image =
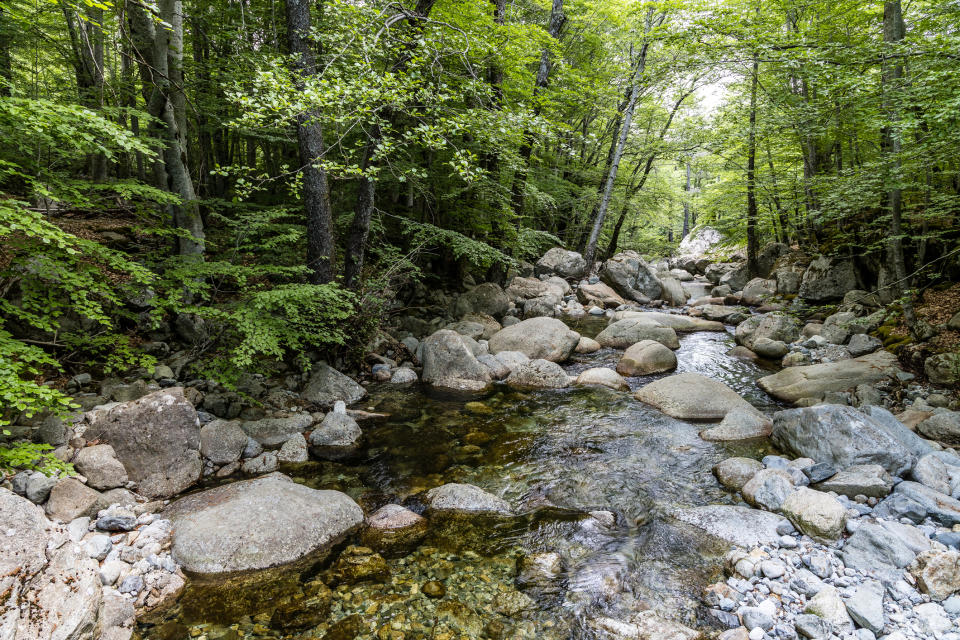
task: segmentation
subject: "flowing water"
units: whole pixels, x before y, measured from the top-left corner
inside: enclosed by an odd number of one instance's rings
[[[393,501],[422,512],[421,493],[444,482],[473,483],[508,500],[519,515],[509,519],[431,521],[431,534],[417,550],[403,558],[388,558],[390,579],[335,587],[330,613],[316,616],[321,624],[293,634],[270,622],[280,594],[296,591],[317,572],[322,580],[329,569],[322,567],[307,575],[288,574],[257,585],[254,598],[240,597],[232,587],[191,584],[184,593],[178,613],[162,624],[140,630],[146,638],[196,637],[217,638],[263,637],[344,638],[594,638],[588,621],[600,615],[624,619],[632,612],[652,608],[665,616],[697,627],[711,624],[698,604],[702,586],[717,578],[724,546],[669,518],[672,509],[733,501],[712,476],[711,467],[726,456],[763,456],[760,443],[721,444],[700,440],[702,426],[672,419],[622,393],[599,387],[523,393],[501,388],[482,398],[445,395],[419,388],[398,390],[385,386],[373,390],[362,408],[390,414],[388,421],[363,427],[369,447],[350,461],[311,463],[286,471],[298,481],[316,488],[337,489],[352,495],[368,512]],[[722,380],[763,410],[775,408],[754,383],[767,372],[754,363],[726,356],[734,341],[729,334],[700,332],[681,337],[678,372],[693,371]],[[518,567],[543,552],[559,555],[558,573],[550,582],[517,580]],[[566,366],[571,375],[593,366],[614,367],[620,351],[603,350],[587,356],[578,356]],[[447,592],[441,599],[427,598],[419,589],[428,581],[441,581]],[[590,335],[603,324],[587,320],[578,329]],[[627,379],[634,390],[655,377]]]

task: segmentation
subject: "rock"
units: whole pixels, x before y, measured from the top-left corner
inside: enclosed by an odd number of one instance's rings
[[[853,357],[858,357],[872,353],[876,351],[882,347],[882,343],[879,339],[866,334],[860,333],[852,336],[847,346],[848,350]]]
[[[509,376],[511,369],[495,356],[488,353],[477,357],[477,360],[486,367],[492,379],[497,380],[501,380]]]
[[[827,317],[823,323],[819,335],[829,343],[841,345],[846,343],[852,333],[859,332],[853,324],[857,319],[857,316],[850,312],[839,312]]]
[[[428,526],[427,520],[421,516],[397,504],[387,504],[366,518],[366,527],[361,536],[361,543],[381,553],[401,556],[410,553],[427,534]]]
[[[91,537],[85,541],[83,546],[85,551],[89,557],[98,561],[102,561],[110,552],[112,548],[112,542],[109,536],[102,534],[98,534]]]
[[[767,437],[772,433],[772,420],[755,410],[750,410],[743,408],[735,408],[728,413],[717,427],[705,430],[699,434],[702,439],[712,441],[736,441]]]
[[[816,615],[830,623],[835,632],[852,631],[853,625],[837,589],[830,585],[824,585],[822,589],[812,598],[808,602],[804,609],[805,613]]]
[[[426,501],[430,509],[435,512],[492,513],[490,514],[512,515],[510,505],[504,500],[473,485],[456,483],[448,483],[429,490],[425,495]]]
[[[776,514],[742,506],[720,505],[708,505],[677,510],[673,515],[679,520],[692,525],[713,536],[738,546],[750,548],[759,545],[770,545],[780,537],[776,529],[781,517]]]
[[[787,497],[781,507],[783,513],[798,529],[816,540],[826,542],[836,540],[841,536],[846,520],[846,510],[835,498],[828,494],[810,489],[805,487],[801,487]]]
[[[200,451],[202,455],[216,465],[228,464],[239,460],[247,444],[248,436],[239,423],[235,421],[218,420],[217,419],[205,424],[200,431]]]
[[[934,602],[930,602],[915,606],[912,612],[916,615],[920,634],[925,634],[927,638],[936,637],[945,633],[953,627],[952,623],[940,605]]]
[[[875,633],[881,633],[885,624],[883,605],[884,588],[881,583],[874,580],[868,580],[855,590],[853,594],[845,603],[847,611],[854,623]]]
[[[662,286],[655,270],[636,254],[632,252],[625,252],[616,255],[603,263],[599,273],[600,279],[625,298],[644,304],[661,296]]]
[[[933,415],[917,425],[917,432],[929,439],[935,440],[952,445],[960,445],[960,412],[947,411],[943,412],[937,412]]]
[[[751,316],[736,327],[735,336],[738,343],[754,351],[755,342],[761,338],[788,343],[792,342],[797,338],[800,328],[799,321],[791,316],[782,313],[775,312],[766,314]]]
[[[53,488],[58,482],[58,478],[50,477],[40,472],[34,472],[29,474],[26,483],[24,494],[27,499],[36,504],[41,504],[47,501]]]
[[[684,269],[676,268],[672,269],[668,272],[670,276],[682,282],[688,282],[694,279],[693,275]]]
[[[604,386],[621,391],[629,391],[629,386],[625,380],[614,370],[604,367],[598,367],[585,370],[576,378],[575,384],[583,386],[594,385]]]
[[[253,458],[245,459],[241,466],[241,470],[245,473],[251,475],[260,475],[273,472],[277,470],[279,463],[276,452],[265,452]]]
[[[857,288],[857,279],[852,260],[848,259],[819,256],[811,262],[803,276],[798,294],[800,298],[817,302],[840,299],[849,291]]]
[[[741,299],[743,304],[754,306],[758,306],[764,304],[767,299],[775,295],[777,286],[776,280],[769,280],[761,278],[754,278],[744,286]]]
[[[662,618],[653,611],[649,610],[633,614],[627,622],[604,616],[589,619],[585,622],[592,632],[590,637],[603,640],[697,640],[702,634],[679,623]]]
[[[111,408],[86,414],[89,424],[84,434],[87,441],[98,440],[111,445],[131,480],[138,483],[138,491],[148,498],[166,498],[181,492],[193,484],[201,475],[199,424],[195,408],[184,396],[182,387],[171,387],[145,396],[135,401],[119,404]]]
[[[489,387],[492,381],[489,369],[478,361],[470,346],[460,334],[449,330],[440,330],[425,339],[422,344],[421,359],[423,366],[422,380],[436,387],[464,391],[481,391]]]
[[[893,493],[875,508],[878,513],[885,513],[889,510],[891,517],[908,517],[916,522],[921,522],[926,516],[946,526],[951,527],[956,524],[960,524],[960,501],[916,482],[904,481],[896,486]]]
[[[493,336],[489,342],[490,353],[497,354],[504,351],[516,351],[522,353],[531,359],[543,359],[555,362],[562,362],[568,359],[580,341],[580,335],[567,327],[562,321],[552,318],[532,318],[505,328]]]
[[[0,589],[4,603],[0,617],[0,635],[6,639],[91,640],[99,623],[98,614],[104,602],[97,562],[89,558],[81,546],[71,541],[64,529],[52,525],[41,508],[5,489],[0,488]]]
[[[585,276],[589,267],[581,254],[558,247],[554,247],[547,251],[535,265],[535,275],[539,276],[548,275],[554,275],[571,280],[577,280]]]
[[[601,348],[600,344],[594,339],[586,337],[581,337],[575,349],[575,353],[586,354],[593,353],[597,351]]]
[[[277,455],[278,462],[283,463],[303,463],[309,461],[307,442],[303,435],[298,433],[293,436],[283,444]]]
[[[86,477],[88,486],[95,489],[104,490],[122,486],[128,481],[126,470],[117,458],[112,446],[108,444],[102,444],[83,448],[79,450],[74,459],[74,463],[76,470]]]
[[[435,599],[443,598],[446,594],[446,587],[440,581],[431,580],[423,584],[421,588],[421,592],[428,597]]]
[[[798,293],[802,281],[803,271],[801,268],[793,266],[777,268],[772,275],[777,284],[777,293],[781,295],[792,295]]]
[[[634,344],[646,340],[650,340],[658,342],[671,349],[679,349],[679,342],[676,332],[673,328],[664,326],[657,322],[639,318],[626,318],[612,323],[597,335],[596,339],[600,346],[625,349]]]
[[[335,412],[331,412],[326,415],[321,423],[310,434],[309,443],[315,455],[322,458],[334,458],[351,453],[359,447],[363,434],[357,423],[351,416]]]
[[[463,315],[460,322],[466,322],[475,323],[481,325],[483,329],[482,333],[478,339],[488,340],[497,332],[502,329],[502,325],[493,317],[485,313],[476,312]],[[416,349],[412,352],[416,353]]]
[[[803,469],[803,472],[807,477],[811,483],[816,483],[821,482],[837,474],[837,469],[833,466],[827,463],[816,463]]]
[[[506,379],[506,384],[514,388],[523,389],[563,388],[569,385],[570,380],[565,371],[557,363],[542,359],[535,359],[517,366]]]
[[[882,420],[865,414],[853,408],[839,405],[820,405],[812,407],[777,412],[773,417],[772,439],[778,446],[799,456],[803,456],[841,468],[867,464],[878,464],[893,475],[902,475],[913,466],[916,460],[915,449],[923,444],[917,436],[898,423],[890,415],[890,420]]]
[[[351,545],[342,552],[330,571],[331,584],[338,585],[350,585],[362,582],[375,582],[382,583],[388,581],[390,576],[390,569],[383,557],[368,548]]]
[[[530,361],[530,359],[525,354],[514,351],[501,351],[494,356],[495,358],[511,371],[521,365]]]
[[[726,459],[714,466],[712,471],[717,478],[719,482],[727,488],[736,491],[740,491],[747,482],[758,472],[763,469],[762,463],[754,459],[739,457],[735,457]]]
[[[117,505],[112,505],[107,509],[100,511],[96,522],[97,529],[104,531],[118,532],[123,531],[129,531],[135,528],[137,524],[137,515],[130,508]]]
[[[737,306],[731,306],[719,304],[709,304],[701,306],[702,317],[712,321],[716,321],[734,323],[734,318],[737,318],[748,315],[748,311],[745,307]]]
[[[83,517],[95,515],[103,506],[102,497],[100,493],[84,485],[74,478],[65,478],[58,481],[51,490],[45,507],[47,515],[53,520],[65,523]]]
[[[244,422],[240,425],[243,432],[264,446],[274,446],[281,445],[293,436],[309,429],[314,419],[310,414],[304,412],[281,418],[266,418]]]
[[[906,567],[912,562],[918,553],[929,548],[929,541],[921,534],[911,537],[905,525],[890,522],[886,523],[862,523],[846,542],[842,552],[842,559],[846,566],[859,571],[891,572]]]
[[[318,560],[334,545],[338,543],[363,522],[363,513],[359,506],[345,494],[335,491],[319,491],[294,483],[286,476],[275,473],[263,477],[234,483],[192,494],[171,504],[163,514],[173,522],[173,556],[185,570],[198,574],[219,574],[228,572],[264,569],[292,563],[307,557]]]
[[[673,351],[659,342],[652,340],[642,340],[629,346],[619,360],[616,367],[617,372],[625,376],[641,376],[671,371],[677,368],[677,358]]]
[[[340,400],[349,405],[354,403],[366,396],[366,390],[352,379],[333,368],[323,361],[315,364],[310,378],[300,395],[305,401],[323,408],[332,407],[336,401]]]
[[[445,326],[444,329],[451,330],[475,340],[479,340],[483,336],[484,330],[483,324],[472,322],[459,321],[461,322],[451,323]]]
[[[779,511],[784,502],[790,494],[794,492],[795,488],[791,474],[784,470],[776,469],[764,469],[759,471],[746,483],[742,489],[744,499],[753,506],[771,511]]]
[[[661,293],[661,297],[669,306],[684,306],[689,298],[688,294],[678,279],[671,277],[665,277],[660,280],[662,289]]]
[[[924,372],[931,383],[943,385],[954,385],[960,382],[960,354],[952,353],[942,353],[927,358],[924,363]]]
[[[454,307],[455,317],[461,317],[467,314],[478,313],[493,317],[502,316],[509,309],[510,301],[507,295],[501,287],[494,283],[486,282],[473,288],[459,297]]]
[[[753,351],[760,357],[773,360],[779,360],[789,352],[789,348],[787,344],[778,340],[772,340],[768,338],[762,337],[755,340],[753,344]]]
[[[668,327],[679,333],[703,331],[712,331],[721,332],[726,330],[722,323],[684,315],[656,312],[619,311],[613,314],[613,321],[629,319],[640,320],[648,324]]]
[[[594,304],[602,308],[614,308],[621,305],[626,304],[626,300],[608,285],[601,282],[594,284],[581,284],[577,291],[577,297],[580,302],[585,305]]]
[[[721,420],[734,408],[752,409],[751,405],[734,391],[720,381],[695,373],[682,373],[663,378],[640,388],[635,394],[636,399],[651,405],[670,416],[685,420]]]
[[[730,287],[732,291],[740,291],[746,286],[750,279],[747,264],[744,263],[731,269],[721,276],[718,282],[721,286],[726,285]]]
[[[943,551],[930,550],[919,554],[909,567],[910,572],[916,579],[920,591],[929,595],[934,600],[941,602],[960,590],[960,552],[955,550]]]
[[[416,382],[418,379],[417,373],[412,369],[405,367],[400,367],[393,372],[389,382],[392,384],[407,384]]]
[[[829,479],[820,483],[816,488],[821,491],[832,492],[852,498],[858,495],[880,498],[887,496],[893,490],[893,479],[882,466],[874,464],[856,465],[838,473]]]
[[[742,607],[739,612],[743,626],[749,629],[759,628],[765,630],[771,630],[774,625],[774,618],[766,611],[759,607]]]
[[[812,640],[825,640],[831,637],[832,633],[832,626],[830,622],[817,615],[809,614],[799,614],[794,621],[795,628],[800,637],[808,638]]]
[[[241,457],[245,459],[253,458],[259,456],[263,451],[263,446],[248,435],[246,444],[242,453]]]

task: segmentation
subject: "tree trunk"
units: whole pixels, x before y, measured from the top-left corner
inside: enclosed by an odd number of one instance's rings
[[[755,276],[758,271],[757,265],[758,241],[757,234],[758,212],[756,197],[756,182],[755,178],[756,156],[756,132],[758,73],[759,68],[758,55],[754,54],[752,66],[748,140],[748,153],[746,174],[747,210],[746,230],[747,234],[747,268],[750,275]]]
[[[6,16],[5,7],[0,4],[0,97],[8,97],[12,95],[13,79],[13,72],[11,50],[14,33],[12,25],[10,21]]]
[[[689,219],[690,215],[690,203],[689,201],[691,189],[691,166],[688,159],[685,164],[685,171],[686,177],[685,182],[683,210],[684,208],[683,226],[681,240],[689,234],[690,228],[690,223]]]
[[[332,281],[334,276],[335,246],[333,232],[332,210],[330,204],[328,178],[325,170],[317,166],[325,154],[323,132],[318,113],[313,110],[297,115],[296,123],[299,157],[303,181],[303,196],[306,218],[307,252],[307,265],[310,270],[312,284],[322,284]],[[286,0],[286,18],[290,53],[294,56],[295,71],[301,79],[315,72],[315,62],[311,44],[307,37],[311,30],[310,3],[306,0]]]
[[[85,15],[81,16],[75,7],[64,2],[60,6],[64,16],[71,47],[71,61],[74,68],[80,104],[94,110],[100,110],[103,105],[104,67],[104,45],[102,25],[103,17],[103,9],[92,5],[87,5]],[[107,162],[105,154],[91,154],[88,159],[88,172],[92,180],[100,182],[106,180],[107,170]]]

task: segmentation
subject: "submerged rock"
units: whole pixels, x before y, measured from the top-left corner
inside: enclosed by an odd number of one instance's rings
[[[777,528],[783,517],[770,512],[743,506],[719,505],[708,505],[678,510],[672,514],[679,520],[693,525],[711,535],[736,545],[744,547],[772,544],[780,538]]]
[[[506,515],[512,515],[510,505],[504,500],[473,485],[457,483],[448,483],[427,491],[425,495],[428,504],[431,510],[438,512],[488,513]]]
[[[651,405],[672,417],[688,420],[721,420],[732,410],[736,408],[751,410],[752,406],[724,383],[695,373],[683,373],[660,379],[641,388],[635,394],[636,399]]]
[[[362,544],[379,552],[391,555],[405,555],[414,549],[427,534],[428,526],[427,520],[421,516],[398,504],[387,504],[366,518],[366,527],[361,536]]]

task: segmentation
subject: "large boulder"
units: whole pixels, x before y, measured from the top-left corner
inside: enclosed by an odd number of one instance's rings
[[[732,291],[740,291],[746,286],[750,279],[749,270],[746,263],[743,263],[738,266],[736,266],[725,273],[719,279],[718,284],[729,286]]]
[[[515,367],[506,379],[506,384],[514,388],[523,389],[536,389],[563,388],[569,385],[569,378],[563,369],[556,363],[543,359],[535,359]]]
[[[41,508],[5,489],[0,488],[0,591],[4,603],[0,610],[0,636],[6,640],[92,640],[97,630],[103,599],[98,563],[89,557],[80,545],[72,541],[65,530],[52,524],[45,516]]]
[[[911,527],[899,523],[880,520],[876,523],[862,523],[847,541],[843,548],[842,557],[845,566],[861,571],[876,571],[887,572],[905,568],[913,561],[917,554],[930,548],[930,540]]]
[[[683,315],[658,312],[620,311],[613,314],[613,320],[618,321],[624,319],[637,319],[647,321],[652,324],[659,324],[673,329],[679,333],[703,331],[715,331],[720,332],[725,330],[723,324],[719,322]]]
[[[440,330],[425,339],[422,344],[421,359],[423,367],[422,380],[436,387],[465,391],[480,391],[485,389],[493,382],[489,369],[479,362],[464,337],[452,330]]]
[[[547,297],[550,297],[559,302],[564,295],[564,290],[555,282],[549,281],[544,281],[537,278],[525,277],[518,276],[512,279],[505,292],[509,300],[518,301]]]
[[[642,340],[627,348],[617,364],[616,369],[619,374],[626,376],[640,376],[671,371],[677,368],[677,357],[671,349],[654,340]]]
[[[849,291],[857,288],[857,278],[853,263],[851,259],[822,256],[818,256],[810,264],[803,276],[798,295],[804,299],[817,302],[840,299]]]
[[[796,318],[783,313],[775,312],[761,315],[755,315],[748,318],[738,325],[735,332],[735,336],[738,343],[753,351],[757,339],[764,338],[791,344],[798,336],[801,328],[800,323]]]
[[[135,401],[119,404],[109,409],[87,413],[88,425],[83,435],[88,441],[98,440],[111,445],[130,479],[138,483],[138,492],[149,498],[167,498],[183,491],[199,479],[202,468],[200,454],[200,426],[195,407],[185,398],[181,387],[173,387],[149,394]]]
[[[237,421],[215,420],[208,423],[201,428],[200,435],[201,441],[200,450],[203,456],[215,464],[220,465],[228,464],[239,460],[247,444],[248,437]]]
[[[858,465],[877,464],[893,475],[903,475],[916,464],[917,453],[924,449],[923,441],[888,414],[882,417],[879,409],[873,408],[874,417],[851,407],[840,405],[819,405],[811,407],[777,412],[773,417],[772,440],[781,448],[798,456],[808,457],[841,469]]]
[[[768,278],[779,258],[788,253],[790,249],[787,244],[778,242],[770,242],[760,249],[757,256],[757,275],[763,278]]]
[[[665,326],[653,320],[642,318],[626,318],[612,323],[595,337],[600,346],[624,349],[638,342],[646,340],[652,340],[672,349],[678,349],[680,345],[676,332],[673,328]]]
[[[683,258],[700,258],[704,256],[716,245],[722,240],[722,234],[717,230],[708,226],[698,226],[689,233],[682,239],[677,248],[677,255]]]
[[[795,402],[803,398],[822,398],[827,392],[845,391],[863,384],[872,384],[894,375],[900,370],[895,356],[887,351],[878,351],[868,355],[836,362],[802,366],[789,367],[775,374],[761,378],[757,382],[761,389],[780,400]]]
[[[555,275],[563,278],[576,280],[581,278],[588,272],[588,266],[582,255],[576,252],[563,249],[559,247],[554,247],[546,252],[535,265],[535,272],[536,276],[548,275]]]
[[[580,335],[561,321],[553,318],[531,318],[502,329],[489,339],[490,353],[497,354],[503,351],[515,351],[525,354],[528,358],[549,360],[553,362],[562,362],[570,357],[580,340]]]
[[[670,416],[686,420],[722,420],[731,409],[739,408],[752,409],[751,405],[725,384],[717,380],[695,373],[682,373],[657,380],[639,389],[635,394],[636,399],[651,405]]]
[[[342,540],[363,522],[363,511],[352,499],[338,491],[312,489],[294,482],[282,474],[274,473],[256,479],[229,484],[190,495],[171,504],[163,513],[174,525],[172,554],[184,570],[196,574],[212,574],[265,569],[293,563],[303,559],[319,560],[334,545]]]
[[[459,297],[455,305],[455,316],[459,317],[473,313],[480,313],[495,317],[501,316],[508,310],[510,302],[507,295],[499,285],[490,282],[480,284]]]
[[[776,281],[759,278],[754,278],[745,285],[742,292],[741,300],[744,304],[754,306],[759,306],[763,304],[776,293]]]
[[[354,403],[366,396],[366,390],[352,379],[333,368],[324,362],[320,362],[315,365],[310,379],[301,394],[302,398],[306,401],[325,408],[331,408],[339,399],[349,405]]]
[[[938,411],[928,418],[924,420],[917,425],[917,432],[927,438],[955,446],[960,444],[960,412],[944,411]]]
[[[625,298],[643,303],[660,297],[662,290],[662,286],[657,276],[656,271],[634,252],[625,252],[616,255],[603,263],[599,273],[600,279]]]
[[[608,285],[602,282],[593,284],[581,284],[577,291],[577,298],[583,305],[593,304],[602,308],[614,308],[627,303],[615,290]]]
[[[687,292],[682,285],[681,281],[673,277],[666,277],[661,279],[662,291],[660,296],[668,305],[675,306],[684,306],[689,298],[689,296]]]
[[[678,510],[672,514],[677,519],[692,525],[713,536],[738,546],[749,548],[759,545],[771,545],[781,537],[777,531],[778,524],[782,521],[782,517],[776,514],[743,506],[717,505],[709,505]]]

